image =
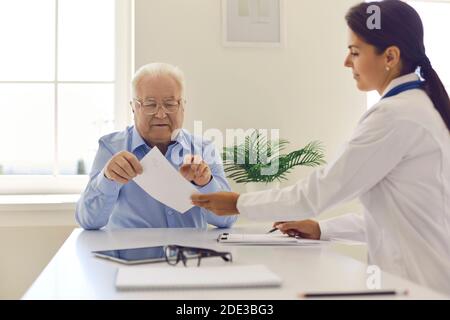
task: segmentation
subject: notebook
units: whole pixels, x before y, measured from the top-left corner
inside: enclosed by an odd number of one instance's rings
[[[169,289],[188,288],[192,289],[201,288],[228,288],[251,287],[277,287],[281,285],[282,281],[280,277],[263,265],[226,266],[216,267],[174,267],[168,266],[162,267],[136,266],[119,268],[116,279],[115,286],[119,290]]]
[[[317,245],[327,243],[326,241],[314,240],[305,239],[297,237],[292,237],[285,234],[241,234],[221,233],[218,238],[217,241],[221,243],[232,244],[240,244],[263,245]]]

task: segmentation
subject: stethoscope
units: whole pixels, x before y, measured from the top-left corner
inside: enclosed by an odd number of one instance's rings
[[[424,82],[425,81],[418,80],[416,81],[408,82],[400,85],[393,88],[384,95],[381,99],[382,99],[394,96],[405,91],[415,89],[420,89],[422,86]]]

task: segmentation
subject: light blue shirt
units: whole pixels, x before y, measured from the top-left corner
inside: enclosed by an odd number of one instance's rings
[[[76,213],[76,221],[85,229],[97,229],[107,226],[107,228],[156,228],[167,227],[174,228],[181,227],[200,228],[205,229],[210,224],[222,228],[230,228],[236,220],[237,216],[220,217],[207,210],[198,207],[194,207],[182,214],[156,200],[148,194],[133,181],[123,185],[104,177],[103,169],[112,156],[118,152],[126,150],[133,153],[140,161],[151,149],[132,125],[125,130],[104,136],[99,141],[99,147],[92,168],[89,181],[77,204]],[[195,186],[201,194],[220,191],[230,191],[223,168],[220,155],[211,142],[195,137],[185,130],[180,130],[174,141],[170,144],[165,155],[166,159],[178,170],[181,165],[186,154],[200,154],[204,161],[208,163],[212,173],[212,179],[208,184],[202,187]]]

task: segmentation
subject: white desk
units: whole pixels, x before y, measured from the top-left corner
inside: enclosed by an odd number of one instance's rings
[[[338,253],[332,244],[318,247],[254,246],[225,246],[216,242],[218,234],[225,231],[216,229],[201,231],[193,229],[132,229],[109,231],[84,231],[76,228],[48,265],[25,294],[23,299],[229,299],[297,299],[298,292],[345,290],[367,290],[366,283],[368,276],[367,265]],[[170,243],[203,247],[232,252],[234,265],[264,264],[284,279],[280,288],[218,289],[188,290],[142,291],[128,292],[116,291],[114,284],[117,268],[124,265],[95,257],[90,252],[94,250],[111,249],[169,244]],[[421,299],[431,299],[448,298],[428,289],[383,272],[381,278],[382,289],[409,289],[410,296],[388,296],[389,298],[402,299],[408,298]],[[266,230],[237,228],[227,231],[240,233],[247,232],[258,233]],[[202,259],[202,265],[222,263],[218,258]],[[159,262],[150,266],[163,266]]]

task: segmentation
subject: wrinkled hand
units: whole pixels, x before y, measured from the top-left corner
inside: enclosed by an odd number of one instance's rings
[[[229,192],[215,192],[217,193],[201,194],[195,194],[191,196],[192,203],[196,206],[204,208],[211,211],[220,216],[229,215],[234,215],[239,214],[237,207],[237,202],[239,197],[239,193]]]
[[[106,164],[104,169],[104,173],[105,177],[111,180],[124,184],[128,183],[132,179],[143,172],[143,168],[139,161],[134,154],[127,151],[122,151],[115,154]]]
[[[189,181],[194,183],[199,186],[203,186],[209,183],[211,179],[212,174],[210,169],[207,163],[202,160],[200,156],[196,155],[187,155],[184,159],[184,164],[180,167],[179,171],[183,177]]]
[[[303,220],[301,221],[275,222],[273,226],[278,228],[283,234],[287,234],[291,236],[299,236],[306,239],[310,239],[319,240],[321,235],[321,231],[320,228],[319,223],[313,220]]]

